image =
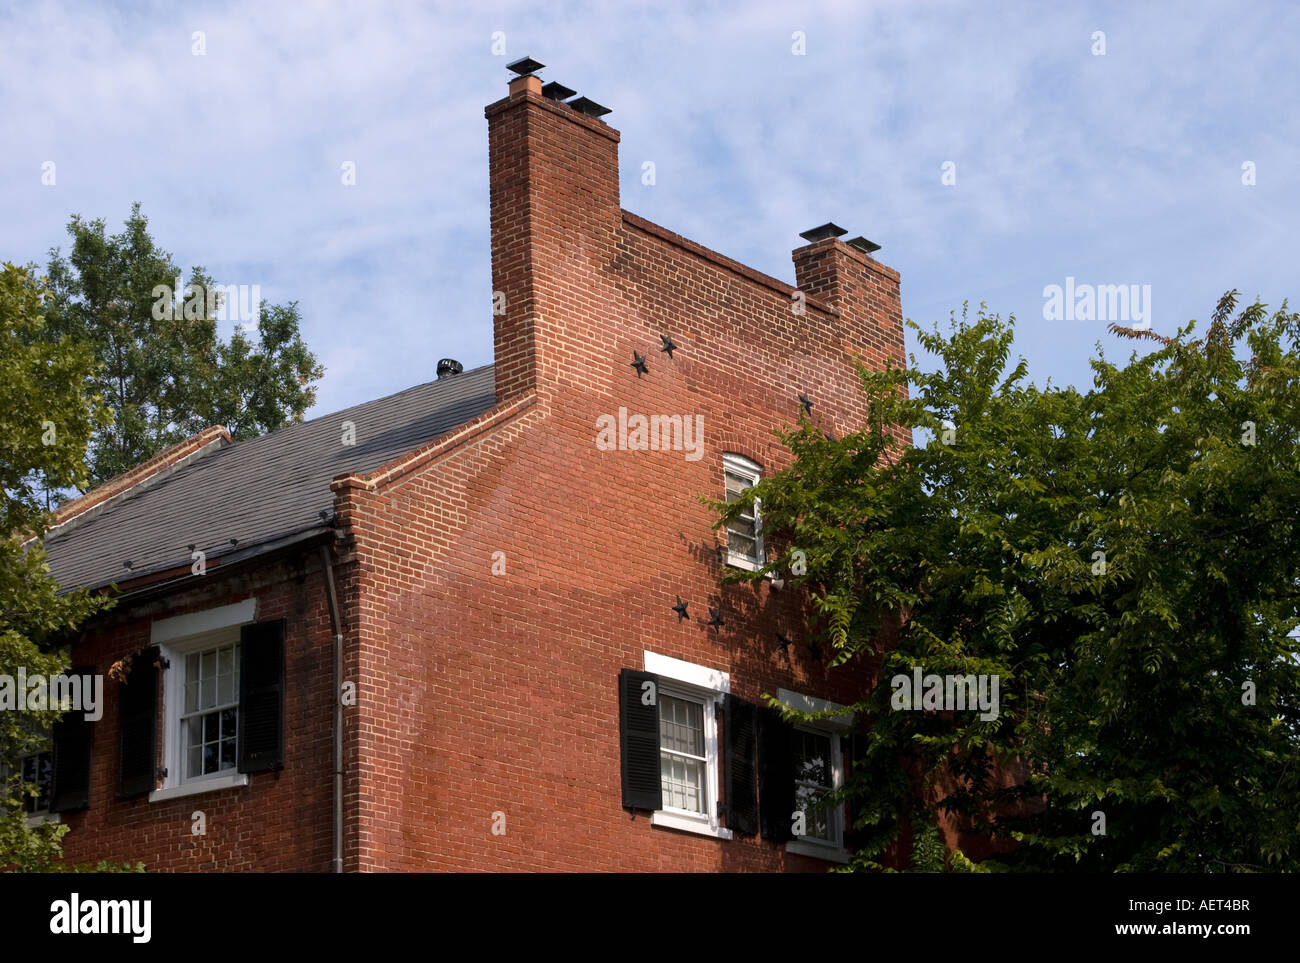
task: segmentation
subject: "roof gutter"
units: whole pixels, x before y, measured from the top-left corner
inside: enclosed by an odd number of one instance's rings
[[[333,740],[334,744],[333,761],[333,828],[331,873],[343,873],[343,794],[344,782],[343,759],[343,709],[341,695],[343,667],[343,638],[339,613],[335,580],[328,546],[321,542],[319,550],[333,634],[334,678]]]

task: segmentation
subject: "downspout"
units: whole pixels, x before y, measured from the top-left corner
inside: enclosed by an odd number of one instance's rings
[[[333,767],[333,828],[331,873],[343,873],[343,737],[342,733],[343,715],[341,697],[341,689],[343,669],[343,642],[334,577],[328,545],[321,544],[319,548],[323,574],[325,579],[333,638],[334,672],[333,698],[334,702],[333,734],[334,738]]]

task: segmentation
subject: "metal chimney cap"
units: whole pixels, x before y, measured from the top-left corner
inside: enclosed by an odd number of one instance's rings
[[[869,255],[880,249],[881,245],[875,243],[862,236],[858,236],[846,242],[849,245]]]
[[[839,237],[848,232],[845,229],[840,227],[832,222],[827,222],[826,224],[801,232],[799,236],[811,242],[816,242],[828,238],[835,237]]]
[[[529,75],[542,68],[546,65],[528,56],[506,65],[507,69],[521,76]]]
[[[437,377],[440,379],[446,376],[460,374],[463,370],[463,365],[459,362],[453,359],[446,358],[438,361],[437,366]]]
[[[541,91],[543,96],[549,99],[559,101],[564,101],[578,92],[557,82],[553,81],[543,85]]]
[[[611,109],[603,106],[584,96],[567,102],[567,104],[582,113],[594,118],[598,118],[611,112]]]

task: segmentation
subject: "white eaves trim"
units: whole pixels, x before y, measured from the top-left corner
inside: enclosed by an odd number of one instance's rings
[[[241,602],[206,610],[154,621],[151,628],[151,644],[164,644],[181,638],[256,621],[256,598],[250,598]]]

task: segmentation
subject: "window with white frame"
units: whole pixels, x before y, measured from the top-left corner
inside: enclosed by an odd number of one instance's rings
[[[50,794],[53,776],[53,756],[51,751],[42,751],[26,755],[21,758],[20,776],[21,782],[36,786],[37,795],[24,795],[24,811],[29,816],[41,816],[48,814],[50,805]]]
[[[841,844],[840,807],[827,808],[822,801],[837,786],[838,735],[806,727],[797,727],[795,733],[795,787],[796,809],[805,813],[805,831],[802,838],[810,842],[821,843],[838,848]]]
[[[158,645],[163,668],[163,729],[162,752],[165,774],[161,787],[149,795],[155,801],[199,791],[247,784],[248,775],[239,772],[240,656],[242,626],[255,620],[255,603],[251,600],[153,623],[153,643]]]
[[[787,843],[786,850],[838,862],[846,862],[848,857],[844,844],[844,805],[828,806],[823,803],[828,794],[844,786],[845,770],[841,739],[851,725],[851,716],[846,713],[827,717],[815,723],[795,726],[793,748],[796,810],[805,813],[803,835]],[[777,692],[778,699],[792,708],[811,713],[833,712],[844,708],[836,703],[781,688]]]
[[[232,641],[185,653],[182,678],[184,698],[180,716],[180,757],[183,762],[182,780],[188,781],[235,770],[237,758],[238,705],[239,697],[239,643],[237,635]]]
[[[729,674],[692,663],[646,651],[644,655],[644,670],[656,674],[660,735],[661,808],[652,814],[652,824],[727,839],[732,839],[732,831],[720,825],[718,814],[720,754],[718,741],[717,706],[730,689]]]
[[[757,498],[750,512],[743,512],[727,524],[727,556],[729,564],[754,571],[762,567],[766,560],[763,549],[759,506]],[[738,501],[746,491],[757,484],[761,476],[761,469],[755,462],[736,454],[726,452],[723,457],[725,494],[727,504]]]
[[[707,757],[704,730],[704,700],[673,694],[661,686],[659,695],[660,715],[662,792],[664,809],[697,815],[707,815],[706,800]]]

